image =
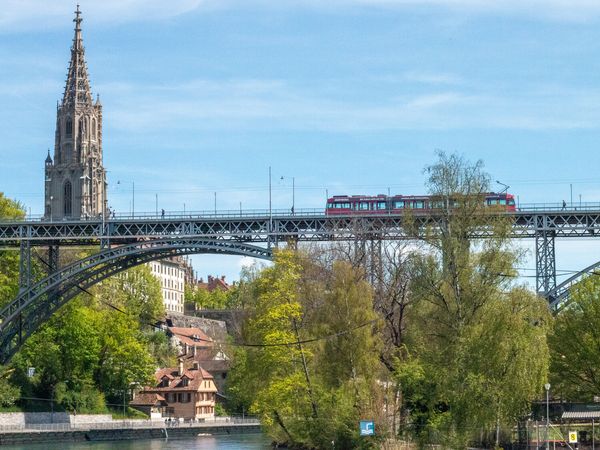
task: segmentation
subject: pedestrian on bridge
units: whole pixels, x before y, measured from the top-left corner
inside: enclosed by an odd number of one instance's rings
[[[567,205],[565,200],[563,200],[562,203],[562,210],[566,210],[566,207]]]

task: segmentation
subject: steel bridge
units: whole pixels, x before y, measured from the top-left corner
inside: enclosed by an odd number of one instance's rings
[[[0,251],[20,250],[20,291],[17,298],[0,311],[0,364],[9,361],[27,337],[41,326],[51,314],[81,291],[110,276],[137,265],[169,256],[202,253],[241,255],[269,259],[272,248],[283,242],[309,242],[371,240],[410,240],[441,224],[442,216],[434,214],[416,214],[409,216],[402,214],[327,216],[320,210],[299,210],[294,214],[269,211],[240,212],[221,214],[191,214],[165,217],[148,215],[142,216],[70,221],[26,220],[0,223]],[[600,207],[592,209],[574,210],[549,209],[520,211],[507,214],[512,220],[511,238],[535,240],[537,291],[548,298],[552,306],[558,306],[568,298],[568,288],[580,275],[597,267],[591,266],[561,285],[556,284],[555,239],[560,238],[588,238],[600,235]],[[97,246],[98,253],[62,268],[58,264],[59,248],[68,246]],[[48,247],[48,276],[35,284],[32,280],[32,248]],[[493,236],[492,228],[481,227],[473,232],[472,239],[484,239]]]

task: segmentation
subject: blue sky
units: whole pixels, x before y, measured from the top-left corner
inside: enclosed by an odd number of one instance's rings
[[[574,201],[600,201],[600,151],[600,2],[589,0],[422,0],[299,0],[291,1],[229,0],[124,0],[82,1],[84,40],[92,87],[104,104],[104,163],[109,172],[109,203],[121,212],[130,210],[132,180],[136,186],[136,211],[154,211],[157,194],[160,208],[175,210],[213,209],[216,191],[218,209],[266,208],[268,204],[268,165],[272,166],[274,208],[291,207],[291,177],[296,177],[296,207],[323,208],[326,193],[423,193],[423,167],[433,161],[436,149],[459,152],[471,159],[483,159],[493,179],[509,184],[521,203],[569,201],[571,183]],[[0,190],[24,203],[34,214],[43,211],[43,160],[53,144],[56,102],[63,92],[71,42],[75,1],[0,0]],[[598,259],[600,246],[583,241],[559,242],[557,268],[578,269]],[[195,257],[198,272],[236,276],[241,262],[238,258]]]

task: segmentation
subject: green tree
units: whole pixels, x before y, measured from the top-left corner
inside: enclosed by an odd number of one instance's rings
[[[411,268],[412,280],[410,288],[415,300],[411,313],[415,318],[408,344],[411,367],[417,371],[407,378],[413,382],[406,396],[424,401],[413,410],[419,417],[413,423],[422,427],[416,431],[423,438],[455,447],[464,447],[474,434],[509,424],[540,391],[546,376],[548,356],[546,341],[548,318],[539,302],[520,288],[515,288],[511,282],[516,273],[515,266],[520,256],[510,244],[511,221],[497,210],[486,206],[484,200],[489,189],[489,176],[485,173],[481,162],[472,164],[458,156],[440,153],[438,161],[425,169],[432,200],[441,210],[437,224],[426,230],[413,230],[427,245],[424,252],[413,259]],[[485,240],[472,240],[479,230],[489,231]],[[416,387],[429,389],[428,394],[409,391]],[[481,408],[481,404],[491,404],[492,408]],[[515,322],[514,316],[521,316],[521,322]],[[401,375],[406,379],[406,371],[400,370]]]
[[[557,392],[561,397],[571,401],[591,402],[600,392],[600,278],[595,273],[588,276],[574,286],[571,290],[571,296],[569,304],[560,311],[556,317],[554,328],[549,338],[551,353],[551,381],[553,392]]]
[[[275,441],[308,448],[330,448],[332,440],[336,442],[336,448],[369,448],[376,443],[372,440],[359,439],[356,421],[362,418],[374,418],[382,425],[383,401],[376,381],[379,369],[380,340],[372,334],[378,320],[373,310],[372,291],[362,275],[348,264],[340,262],[325,268],[305,255],[288,251],[277,252],[274,265],[262,271],[259,276],[244,287],[247,318],[242,327],[241,339],[253,345],[249,348],[237,348],[235,362],[229,377],[229,393],[241,403],[250,406],[250,411],[260,415],[269,434]]]
[[[16,297],[19,288],[18,284],[19,276],[19,256],[18,252],[5,251],[0,253],[0,307],[5,305]],[[0,191],[0,220],[11,220],[24,218],[25,214],[23,206],[19,203],[8,198]]]
[[[16,369],[13,378],[29,396],[52,398],[66,409],[81,411],[98,412],[104,410],[105,401],[121,403],[126,392],[136,385],[144,385],[150,380],[157,364],[161,362],[172,361],[172,352],[163,333],[155,333],[150,325],[165,315],[158,281],[151,276],[147,267],[141,266],[106,281],[89,289],[90,295],[83,293],[57,311],[41,329],[29,338],[15,358],[13,364]],[[36,375],[32,380],[25,376],[28,367],[36,367]]]

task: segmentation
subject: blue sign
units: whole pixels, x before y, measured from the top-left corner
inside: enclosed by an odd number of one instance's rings
[[[374,435],[374,422],[372,421],[360,421],[360,436],[367,436]]]

